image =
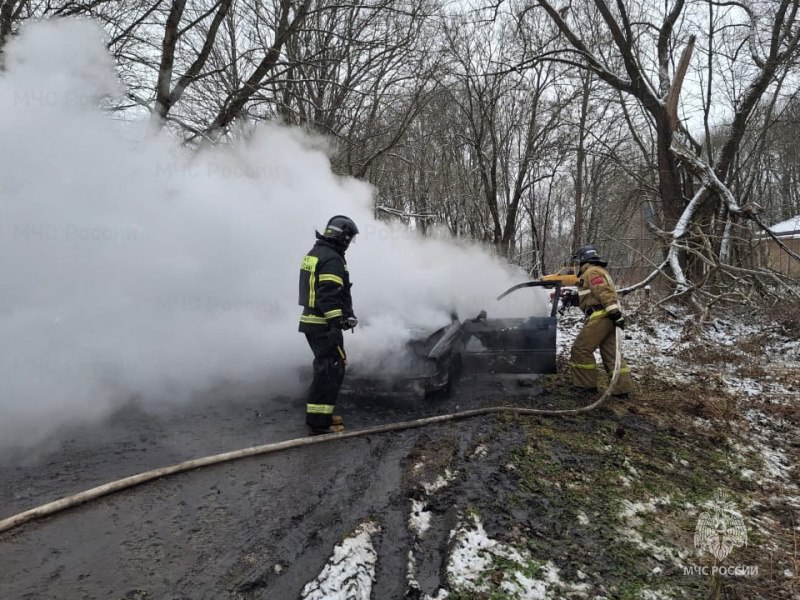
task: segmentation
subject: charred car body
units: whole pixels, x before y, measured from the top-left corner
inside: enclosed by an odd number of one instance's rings
[[[378,374],[359,374],[357,369],[349,371],[342,390],[358,395],[409,394],[421,396],[449,393],[463,373],[478,374],[547,374],[556,372],[556,338],[558,301],[562,285],[557,282],[530,281],[514,286],[499,296],[498,300],[520,289],[534,287],[554,289],[552,306],[548,316],[533,316],[518,318],[489,318],[484,310],[474,318],[462,321],[453,313],[450,323],[432,332],[415,332],[406,346],[406,352],[391,371]]]

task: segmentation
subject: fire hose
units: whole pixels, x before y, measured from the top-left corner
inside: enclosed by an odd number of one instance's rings
[[[0,533],[28,522],[58,513],[81,504],[151,481],[191,470],[250,457],[274,453],[279,451],[369,435],[416,428],[479,416],[495,414],[509,414],[543,416],[570,416],[589,412],[599,407],[607,400],[619,379],[621,364],[621,328],[615,328],[616,342],[615,364],[612,377],[606,390],[599,398],[589,405],[572,409],[537,409],[507,406],[498,406],[476,409],[377,426],[353,431],[306,437],[266,444],[190,460],[177,464],[144,472],[117,480],[53,501],[0,520]]]

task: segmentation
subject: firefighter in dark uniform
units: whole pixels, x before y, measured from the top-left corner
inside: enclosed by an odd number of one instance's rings
[[[305,334],[314,356],[313,365],[313,378],[309,393],[306,411],[306,423],[311,435],[344,431],[344,426],[341,417],[333,414],[337,397],[345,374],[346,358],[342,332],[357,326],[357,320],[353,312],[348,269],[344,254],[358,231],[354,222],[346,216],[338,215],[330,219],[322,234],[316,232],[317,242],[302,260],[299,283],[299,304],[304,307],[300,318],[299,331]]]
[[[602,260],[594,246],[585,244],[576,251],[574,258],[579,265],[579,281],[578,286],[579,306],[586,316],[585,324],[575,339],[571,349],[570,370],[574,388],[583,391],[597,391],[597,368],[594,353],[599,347],[603,365],[610,379],[614,371],[616,348],[616,327],[624,329],[625,321],[620,309],[616,288],[607,270],[607,262]],[[611,393],[616,396],[627,397],[633,390],[633,385],[629,369],[623,359],[618,383]]]

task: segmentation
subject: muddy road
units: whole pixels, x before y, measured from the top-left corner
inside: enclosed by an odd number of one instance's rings
[[[491,432],[492,418],[477,418],[448,425],[335,442],[248,459],[183,474],[128,490],[0,535],[0,596],[5,599],[84,598],[143,599],[298,598],[304,585],[321,571],[334,545],[367,517],[379,520],[382,530],[376,545],[379,561],[374,598],[403,598],[407,591],[406,568],[412,540],[407,524],[414,484],[408,476],[410,458],[443,444],[448,460],[466,459]],[[270,398],[266,389],[234,389],[218,390],[192,404],[162,412],[145,412],[132,403],[99,424],[65,430],[39,450],[9,452],[0,461],[0,518],[127,475],[205,455],[305,436],[302,398]],[[350,429],[499,404],[548,407],[535,381],[464,379],[451,397],[430,400],[344,395],[338,408]],[[442,559],[431,550],[430,560],[419,569],[427,588],[435,590]],[[443,553],[447,542],[445,526],[439,536]]]

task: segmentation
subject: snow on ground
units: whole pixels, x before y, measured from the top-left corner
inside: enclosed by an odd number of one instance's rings
[[[439,589],[433,597],[422,592],[417,577],[417,561],[416,554],[419,550],[419,542],[425,535],[430,528],[434,513],[425,509],[432,496],[448,487],[455,479],[457,472],[452,472],[449,468],[445,468],[443,473],[438,474],[432,481],[419,481],[419,497],[411,499],[411,507],[408,521],[409,529],[414,536],[415,542],[408,554],[406,580],[408,589],[416,591],[416,596],[422,600],[443,600],[449,596],[447,590]],[[412,473],[421,473],[427,465],[423,461],[414,465]]]
[[[559,574],[559,569],[550,561],[545,562],[534,559],[527,550],[514,547],[492,539],[487,534],[478,515],[472,515],[453,532],[454,544],[446,569],[448,584],[456,591],[476,594],[490,591],[491,576],[487,578],[486,573],[492,573],[499,582],[498,588],[506,594],[506,598],[517,600],[543,600],[549,598],[567,598],[589,591],[588,584],[563,582]]]
[[[436,478],[437,479],[430,483],[423,483],[422,485],[427,495],[431,495],[444,488],[455,478],[456,473],[451,472],[449,469],[445,469],[444,473]]]
[[[620,535],[646,552],[661,563],[671,562],[680,568],[690,554],[684,550],[657,544],[652,541],[652,536],[648,536],[649,539],[645,539],[640,530],[645,521],[641,516],[650,513],[656,513],[671,504],[671,498],[667,496],[659,498],[651,498],[644,502],[636,502],[625,499],[622,500],[622,509],[618,516],[624,526],[620,528]]]
[[[373,521],[368,521],[359,525],[350,536],[335,547],[333,554],[317,578],[305,586],[301,594],[301,600],[370,600],[375,573],[375,569],[378,558],[372,543],[372,536],[380,531],[380,527]]]
[[[449,582],[458,589],[471,592],[485,592],[489,589],[482,574],[493,569],[499,558],[507,564],[511,563],[518,569],[510,573],[506,572],[502,582],[502,589],[507,592],[529,600],[545,599],[548,585],[558,581],[557,570],[550,564],[541,573],[542,579],[536,580],[525,575],[521,571],[529,570],[530,556],[525,556],[513,548],[491,539],[487,535],[478,516],[473,514],[472,522],[463,524],[455,533],[455,544],[446,571]]]
[[[676,315],[676,319],[661,313],[647,319],[633,316],[624,334],[623,354],[631,367],[634,380],[644,367],[662,368],[661,377],[670,378],[677,384],[706,383],[714,388],[739,397],[754,397],[767,394],[773,402],[786,402],[790,399],[800,399],[800,383],[786,374],[800,368],[800,341],[769,330],[768,326],[718,318],[707,321],[694,336],[695,317],[671,306],[670,311]],[[557,345],[559,354],[568,360],[571,344],[584,322],[579,310],[572,308],[559,323]],[[760,345],[754,344],[752,340],[762,338],[766,341]]]
[[[425,502],[417,499],[413,499],[409,520],[409,527],[416,537],[422,537],[430,527],[431,519],[431,512],[425,510]]]
[[[642,590],[640,595],[641,600],[670,600],[676,597],[674,591],[670,590],[660,590],[656,591],[652,590]]]
[[[699,431],[712,431],[726,439],[721,445],[727,462],[740,472],[742,481],[753,482],[753,492],[738,499],[739,514],[748,528],[760,537],[759,547],[764,552],[784,554],[796,544],[782,514],[800,509],[797,440],[800,439],[800,425],[795,412],[800,403],[800,340],[773,323],[742,322],[734,318],[715,318],[698,327],[694,317],[679,308],[668,307],[674,317],[656,308],[646,317],[630,309],[622,352],[646,401],[655,381],[658,389],[687,390],[687,407],[696,406],[699,415],[687,414],[687,422]],[[622,500],[622,508],[618,515],[622,537],[646,552],[665,567],[681,568],[692,557],[683,548],[676,548],[660,539],[657,545],[653,543],[652,527],[668,526],[676,508],[693,515],[698,511],[688,503],[674,508],[670,515],[668,498],[643,498],[637,493],[636,472],[624,460],[625,474],[619,477],[628,494],[635,493],[637,501]],[[559,323],[558,354],[567,362],[571,345],[584,320],[576,309]],[[681,596],[667,588],[646,593],[642,598],[661,599]],[[703,465],[675,456],[673,464],[685,467],[704,468]],[[789,578],[794,578],[794,570],[787,570]]]
[[[473,458],[483,458],[487,455],[488,451],[488,447],[483,444],[477,446],[473,453]]]
[[[739,419],[731,423],[730,443],[740,463],[742,477],[772,491],[766,499],[800,509],[800,498],[792,456],[786,450],[791,440],[800,436],[797,425],[770,410],[800,400],[800,391],[797,376],[800,371],[800,343],[769,331],[764,327],[715,318],[701,328],[694,327],[692,317],[670,308],[677,318],[632,319],[625,333],[624,354],[641,386],[647,376],[681,387],[688,384],[709,392],[709,397],[698,397],[698,401],[723,398],[733,399]],[[550,560],[532,556],[526,547],[516,547],[488,537],[478,514],[467,513],[450,535],[450,550],[445,564],[446,582],[431,596],[421,592],[416,577],[418,543],[408,554],[407,584],[420,600],[444,600],[452,595],[462,598],[498,590],[508,599],[591,598],[592,585],[563,581],[558,567]],[[366,522],[334,549],[334,553],[320,576],[304,588],[302,600],[343,599],[369,599],[377,559],[370,538],[379,528],[374,522]],[[670,508],[696,513],[699,508],[687,502],[674,507],[670,496],[632,500],[621,498],[618,534],[662,564],[653,569],[653,575],[661,574],[664,568],[679,568],[692,558],[688,550],[655,543],[643,526],[668,520]],[[425,509],[432,497],[449,486],[458,474],[446,469],[428,481],[419,481],[418,494],[411,502],[408,526],[417,541],[422,540],[436,517]],[[559,323],[558,354],[567,360],[570,346],[584,320],[573,310]],[[625,457],[622,489],[635,490],[641,475]],[[639,597],[646,600],[662,600],[679,596],[678,591],[663,587],[657,590],[641,589]],[[749,524],[765,534],[775,530],[776,522],[770,516],[751,514]],[[686,423],[706,432],[719,426],[716,419],[690,415]],[[489,452],[486,446],[478,446],[472,456],[483,458]],[[576,518],[583,527],[591,524],[588,516],[581,511]],[[411,473],[422,474],[426,463],[415,464]],[[690,468],[691,462],[675,456],[674,463]],[[575,575],[580,581],[588,577],[580,570]],[[755,338],[763,340],[761,347],[751,341]],[[749,508],[759,505],[755,499]]]
[[[749,427],[750,438],[755,443],[747,449],[760,453],[766,469],[766,480],[778,481],[797,490],[797,486],[792,479],[792,471],[794,467],[783,448],[786,440],[781,438],[779,431],[788,431],[791,427],[789,423],[781,419],[776,418],[756,409],[751,409],[744,411]]]
[[[435,480],[428,482],[419,482],[423,497],[421,498],[412,499],[410,514],[408,521],[410,530],[418,539],[422,537],[430,527],[432,515],[430,511],[425,510],[427,503],[427,499],[448,486],[455,478],[458,472],[453,472],[449,469],[445,468],[443,473],[436,476]],[[424,467],[426,463],[418,463],[413,468],[413,472],[420,472]]]

